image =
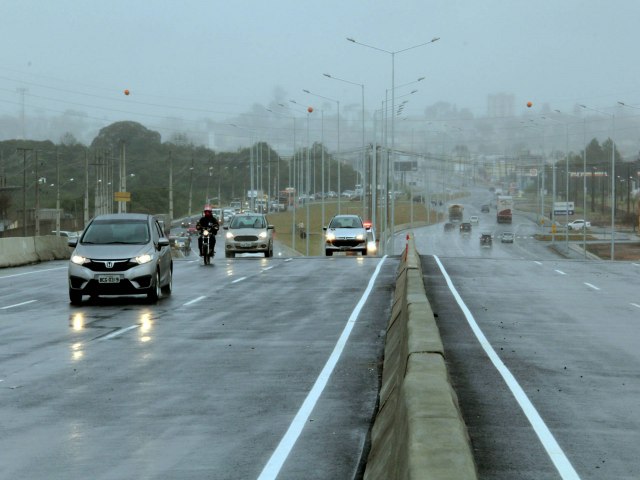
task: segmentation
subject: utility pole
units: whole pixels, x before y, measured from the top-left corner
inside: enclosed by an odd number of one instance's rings
[[[21,139],[24,140],[26,139],[25,124],[25,94],[28,90],[27,88],[23,87],[19,87],[18,89],[17,87],[17,91],[21,96],[21,104],[22,108],[21,111]]]
[[[56,235],[59,236],[60,234],[60,225],[61,221],[60,206],[60,180],[59,157],[59,153],[56,147]]]
[[[85,190],[84,194],[83,217],[83,230],[85,226],[86,227],[89,221],[89,171],[88,154],[88,150],[85,150]]]
[[[169,218],[170,226],[173,219],[173,207],[174,209],[173,202],[173,167],[172,152],[170,149],[169,162]]]
[[[126,145],[123,140],[121,143],[121,148],[119,170],[119,191],[123,193],[127,191],[126,182]],[[118,204],[118,213],[127,213],[127,202],[119,199]]]
[[[38,173],[38,150],[35,150],[35,207],[34,211],[35,229],[35,237],[40,236],[40,217],[39,212],[40,208],[39,197],[39,191],[40,179]]]
[[[188,211],[188,215],[191,216],[192,214],[192,204],[193,182],[193,177],[194,161],[193,156],[191,161],[190,176],[189,196]]]
[[[27,220],[26,197],[26,179],[27,175],[26,160],[26,152],[34,150],[30,148],[17,147],[16,151],[22,151],[23,155],[23,199],[22,203],[23,209],[23,236],[27,238]]]

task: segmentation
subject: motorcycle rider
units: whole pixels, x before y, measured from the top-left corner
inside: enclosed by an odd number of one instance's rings
[[[212,247],[215,254],[216,235],[219,228],[219,222],[217,218],[212,214],[212,209],[209,205],[205,205],[203,211],[203,215],[198,221],[196,225],[196,229],[200,234],[198,240],[199,253],[201,257],[203,256],[202,247],[202,237],[201,233],[204,228],[210,228],[213,235],[212,238]]]

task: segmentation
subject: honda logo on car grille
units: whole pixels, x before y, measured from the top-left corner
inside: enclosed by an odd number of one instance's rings
[[[105,262],[105,264],[106,268],[110,269],[113,268],[115,262],[112,261],[109,261]]]

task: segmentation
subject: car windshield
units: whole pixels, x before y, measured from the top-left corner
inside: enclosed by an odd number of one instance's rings
[[[89,225],[82,238],[82,243],[87,244],[143,244],[148,243],[150,238],[148,226],[146,221],[132,220],[96,220]]]
[[[261,229],[266,227],[265,221],[263,217],[251,216],[239,216],[235,215],[232,220],[230,226],[231,229],[256,228]]]
[[[337,228],[363,228],[361,220],[357,217],[343,217],[341,218],[334,218],[331,222],[329,227],[334,229]]]

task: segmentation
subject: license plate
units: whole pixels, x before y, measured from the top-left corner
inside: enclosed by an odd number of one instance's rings
[[[111,284],[120,282],[120,276],[116,275],[101,275],[99,276],[98,277],[98,282],[101,283],[106,283]]]

